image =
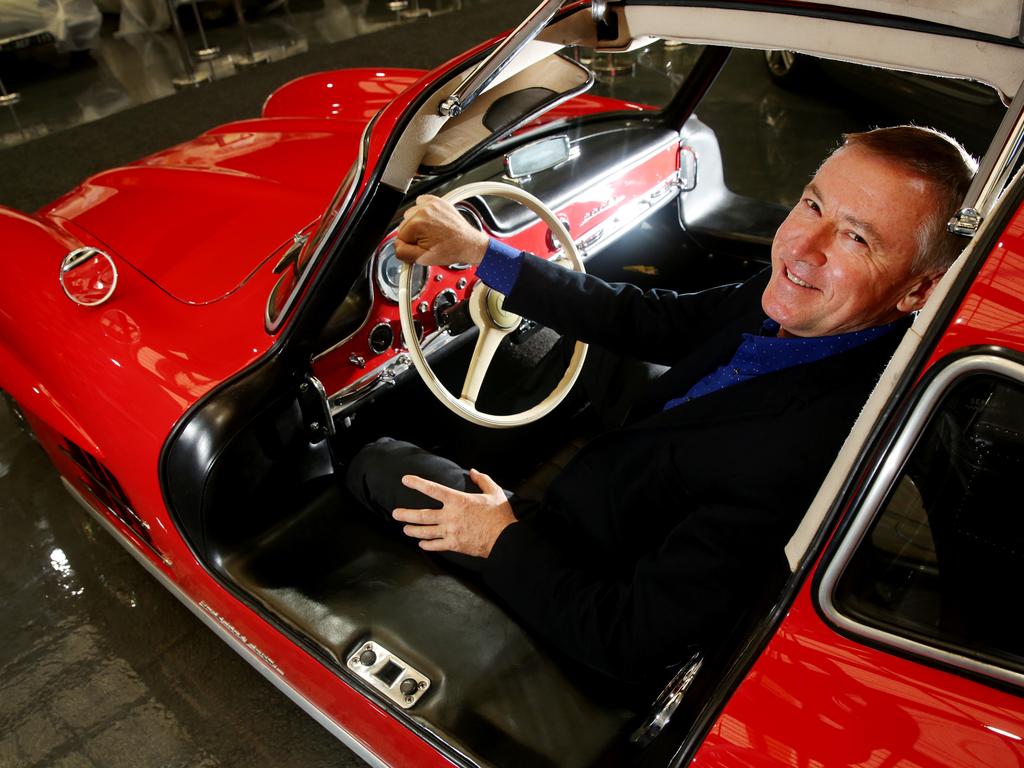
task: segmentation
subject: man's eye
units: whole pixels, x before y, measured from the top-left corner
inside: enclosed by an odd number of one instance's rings
[[[805,198],[803,202],[804,202],[805,206],[815,212],[820,212],[820,209],[817,203],[813,200],[809,198]]]
[[[866,240],[855,232],[848,232],[847,235],[850,239],[858,243],[862,244],[866,244]]]

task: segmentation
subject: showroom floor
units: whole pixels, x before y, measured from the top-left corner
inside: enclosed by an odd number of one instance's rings
[[[0,406],[0,602],[3,624],[0,645],[0,768],[39,766],[300,766],[359,765],[357,758],[269,684],[163,589],[69,497],[42,451]],[[318,46],[345,54],[337,41],[350,38],[349,56],[367,58],[356,35],[382,59],[405,62],[426,54],[395,45],[380,26],[395,21],[367,16],[366,7],[325,1],[322,12],[293,6],[291,23],[279,11],[253,20],[253,34],[281,48],[302,36],[308,51],[265,66],[263,75],[248,73],[208,91],[175,94],[168,77],[178,73],[172,40],[156,38],[125,55],[104,52],[132,44],[112,36],[105,38],[95,61],[81,72],[65,62],[45,76],[4,77],[22,92],[16,129],[11,114],[2,110],[0,203],[29,210],[58,194],[92,170],[128,160],[219,121],[252,115],[271,86],[294,76],[302,67],[325,68],[314,52]],[[841,131],[866,128],[876,117],[851,113],[847,101],[825,109],[772,84],[757,53],[735,56],[701,108],[700,116],[718,132],[728,160],[727,179],[738,190],[790,202]],[[403,23],[424,24],[423,45],[436,62],[512,23],[506,20],[492,32],[479,22],[483,0],[465,4],[476,15],[462,42],[443,34],[458,26],[441,19]],[[233,51],[242,43],[234,25],[211,27],[211,41]],[[522,14],[521,5],[492,1],[495,12]],[[223,104],[237,93],[249,100],[229,109]]]
[[[19,92],[20,100],[12,108],[0,108],[0,147],[12,146],[116,113],[176,93],[175,81],[189,76],[188,66],[199,79],[223,80],[245,70],[246,63],[253,57],[273,62],[396,25],[411,24],[429,15],[435,17],[490,3],[497,0],[396,0],[396,10],[389,10],[390,2],[339,0],[277,0],[267,3],[244,2],[245,27],[240,27],[231,3],[205,1],[197,6],[181,0],[179,14],[184,42],[193,55],[187,65],[182,58],[180,44],[172,29],[137,31],[139,24],[129,25],[127,35],[115,16],[106,15],[99,41],[92,50],[58,54],[52,46],[0,56],[0,77],[7,91]],[[216,54],[206,62],[195,60],[195,51],[216,49]]]

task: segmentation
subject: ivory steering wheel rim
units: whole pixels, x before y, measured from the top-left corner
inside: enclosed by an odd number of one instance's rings
[[[521,318],[510,327],[500,327],[493,320],[486,306],[489,294],[491,305],[497,293],[478,280],[469,295],[470,313],[479,332],[477,343],[468,367],[462,395],[457,397],[442,384],[426,360],[414,327],[411,296],[412,266],[403,262],[399,280],[398,299],[401,326],[408,352],[416,370],[432,394],[453,412],[472,423],[491,428],[507,428],[525,425],[545,416],[561,403],[577,380],[586,356],[587,345],[577,341],[565,374],[550,392],[539,402],[530,408],[513,414],[489,414],[476,408],[476,398],[495,351],[502,338],[518,328]],[[576,246],[562,222],[535,196],[510,184],[492,181],[469,183],[452,191],[442,198],[453,204],[473,196],[497,196],[512,200],[526,206],[548,226],[562,249],[562,255],[569,263],[569,267],[578,272],[585,271]]]

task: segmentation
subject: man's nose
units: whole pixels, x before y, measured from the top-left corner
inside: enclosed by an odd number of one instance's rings
[[[792,258],[817,266],[823,265],[827,260],[826,247],[830,237],[827,227],[822,224],[804,226],[789,242],[790,254]]]

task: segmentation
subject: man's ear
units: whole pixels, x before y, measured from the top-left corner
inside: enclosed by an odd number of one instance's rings
[[[896,306],[899,311],[905,313],[913,312],[921,309],[944,274],[944,270],[930,273],[917,279],[906,293],[901,297]]]

